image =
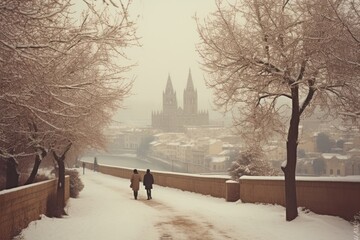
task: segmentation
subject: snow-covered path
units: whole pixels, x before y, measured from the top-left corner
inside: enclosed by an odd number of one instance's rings
[[[163,239],[190,240],[211,240],[234,239],[238,240],[259,239],[324,239],[329,240],[334,239],[351,240],[355,239],[354,226],[340,218],[301,212],[300,216],[292,222],[285,222],[284,208],[280,206],[237,203],[229,203],[225,200],[158,186],[153,189],[153,200],[146,200],[146,190],[141,189],[138,201],[133,199],[128,179],[122,179],[88,171],[82,177],[85,187],[78,199],[70,199],[67,209],[69,216],[59,219],[51,219],[43,216],[41,220],[33,222],[15,239],[36,240],[67,240],[71,239],[78,240],[100,239],[109,240],[115,239],[134,240],[140,239],[153,240]]]

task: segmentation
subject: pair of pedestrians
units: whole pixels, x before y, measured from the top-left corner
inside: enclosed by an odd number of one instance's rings
[[[130,187],[132,188],[135,200],[136,199],[137,199],[140,186],[140,182],[142,181],[141,176],[138,172],[137,169],[134,169],[130,181],[131,182]],[[145,187],[147,194],[147,200],[153,199],[152,198],[151,193],[152,185],[154,184],[154,180],[153,175],[150,173],[150,169],[148,169],[147,168],[146,173],[144,176],[143,184]]]

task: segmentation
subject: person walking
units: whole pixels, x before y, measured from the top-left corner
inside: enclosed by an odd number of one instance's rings
[[[96,156],[94,159],[94,170],[93,168],[94,172],[98,171],[98,164]]]
[[[138,169],[134,169],[130,181],[131,182],[130,187],[132,188],[135,200],[137,199],[138,195],[139,188],[141,180],[141,177],[137,170]]]
[[[147,200],[153,199],[152,198],[151,193],[152,185],[154,184],[154,180],[153,176],[150,172],[150,169],[147,169],[146,174],[144,176],[143,184],[145,187],[147,194]]]
[[[83,176],[85,173],[85,168],[86,166],[85,162],[82,162],[83,172]]]

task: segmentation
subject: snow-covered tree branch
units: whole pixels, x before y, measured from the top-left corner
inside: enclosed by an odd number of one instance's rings
[[[242,135],[249,138],[252,132],[254,141],[263,141],[270,137],[271,132],[287,132],[287,163],[284,167],[286,190],[287,220],[293,220],[297,215],[295,173],[297,157],[298,130],[300,119],[310,115],[317,107],[325,112],[327,116],[338,117],[351,116],[355,122],[359,120],[360,100],[359,69],[360,4],[353,0],[315,0],[293,0],[289,1],[271,0],[232,1],[228,2],[217,0],[217,11],[203,21],[198,19],[198,30],[201,40],[198,46],[198,51],[202,59],[204,70],[208,73],[207,86],[213,89],[216,106],[225,111],[232,110],[234,117],[234,122]],[[284,131],[284,126],[288,126],[288,130]]]
[[[132,86],[132,79],[127,79],[125,73],[132,67],[132,63],[123,51],[128,47],[138,44],[135,32],[135,26],[128,11],[132,1],[124,1],[116,6],[115,2],[79,1],[66,0],[62,1],[50,0],[16,0],[0,2],[0,96],[0,150],[2,156],[17,157],[24,155],[31,155],[41,160],[43,154],[39,153],[39,149],[45,152],[55,144],[60,144],[66,140],[72,142],[72,150],[81,151],[89,147],[99,148],[104,147],[105,138],[102,129],[110,123],[112,114],[129,94]],[[37,129],[29,128],[29,124]]]

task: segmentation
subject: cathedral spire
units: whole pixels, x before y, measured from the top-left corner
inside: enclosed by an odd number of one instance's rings
[[[186,89],[187,91],[191,90],[189,91],[194,91],[194,87],[191,73],[191,69],[189,69],[189,71],[187,83]]]
[[[171,79],[170,77],[170,73],[168,76],[165,92],[168,93],[172,93],[174,92]]]

